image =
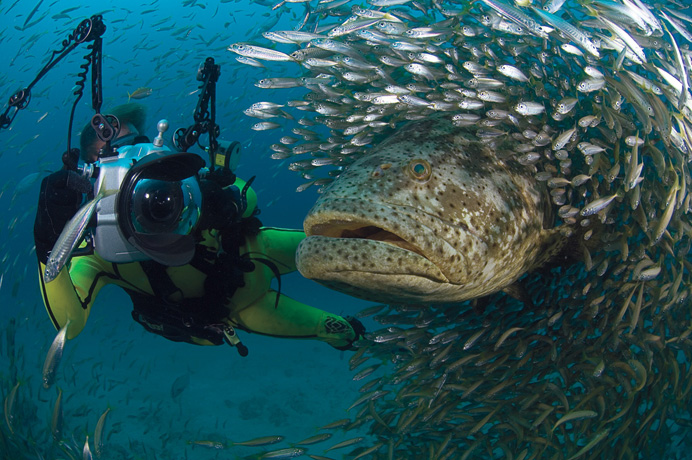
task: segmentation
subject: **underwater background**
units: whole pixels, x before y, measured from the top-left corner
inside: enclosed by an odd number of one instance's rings
[[[20,451],[8,448],[8,429],[3,419],[0,456],[21,455],[13,458],[69,458],[52,443],[51,420],[59,389],[63,391],[63,439],[81,449],[88,434],[91,442],[98,419],[108,407],[103,458],[126,459],[187,459],[230,458],[261,452],[262,448],[237,446],[221,451],[187,443],[208,440],[227,443],[278,434],[296,442],[314,434],[318,427],[347,416],[346,409],[359,394],[347,362],[351,353],[337,351],[321,342],[276,339],[241,333],[250,355],[242,359],[230,346],[201,347],[171,342],[149,333],[131,319],[131,301],[121,289],[108,286],[99,296],[83,333],[67,343],[55,385],[46,391],[41,385],[41,369],[47,351],[56,333],[44,308],[38,285],[32,231],[40,179],[61,167],[61,155],[66,149],[69,113],[74,99],[72,93],[87,48],[85,43],[74,50],[34,86],[28,108],[19,112],[9,129],[0,131],[0,209],[4,210],[0,227],[0,393],[4,401],[18,381],[13,411],[14,443],[24,448]],[[276,92],[253,86],[267,71],[240,64],[226,48],[233,42],[248,40],[273,27],[291,28],[299,8],[272,10],[270,6],[250,1],[218,2],[137,2],[17,1],[0,3],[0,96],[4,107],[10,95],[29,84],[82,20],[100,13],[107,28],[103,38],[103,114],[111,107],[128,102],[128,94],[143,86],[153,89],[151,96],[139,101],[148,107],[148,136],[153,139],[159,119],[169,120],[168,138],[175,129],[189,127],[198,98],[197,67],[210,56],[222,67],[217,87],[217,122],[221,129],[220,139],[240,141],[243,153],[236,174],[245,179],[257,174],[253,187],[258,194],[261,221],[268,226],[302,229],[302,219],[316,198],[315,188],[297,194],[294,189],[303,181],[282,162],[271,159],[269,147],[280,135],[250,130],[255,121],[241,112],[258,100],[271,101]],[[282,292],[305,303],[343,315],[351,315],[371,304],[329,290],[296,274],[282,277]],[[89,75],[85,92],[75,112],[72,147],[78,146],[77,133],[92,115]],[[285,441],[269,449],[289,446]],[[275,95],[287,98],[286,89]],[[332,444],[340,441],[336,432]]]
[[[546,311],[527,311],[503,294],[495,295],[485,316],[468,307],[395,309],[380,316],[409,325],[421,318],[434,318],[433,326],[394,330],[409,343],[440,337],[433,334],[447,327],[459,344],[471,347],[482,331],[495,329],[477,342],[468,359],[480,357],[446,385],[447,372],[433,367],[445,357],[432,347],[418,348],[408,356],[395,341],[372,352],[376,360],[393,361],[402,377],[383,382],[357,410],[346,410],[363,396],[363,382],[355,381],[349,360],[354,353],[336,351],[323,343],[274,339],[245,333],[240,337],[251,353],[243,359],[231,347],[200,347],[172,342],[146,332],[131,320],[131,300],[118,288],[106,287],[97,300],[84,331],[66,345],[55,383],[48,391],[41,386],[41,368],[55,333],[39,295],[32,231],[40,179],[61,167],[74,91],[87,49],[81,44],[34,86],[30,103],[0,135],[0,208],[6,211],[0,226],[0,395],[4,403],[0,431],[0,458],[80,458],[87,435],[92,446],[99,417],[106,417],[102,459],[166,459],[287,458],[292,453],[267,454],[319,433],[334,433],[330,440],[306,446],[312,458],[466,458],[485,440],[490,447],[473,452],[473,458],[512,458],[511,448],[504,449],[504,434],[515,430],[514,425],[490,434],[486,422],[502,408],[500,419],[514,414],[497,393],[525,395],[553,385],[554,393],[514,403],[533,423],[526,433],[537,446],[555,441],[554,458],[579,458],[595,445],[588,458],[598,458],[598,448],[616,452],[623,458],[690,458],[690,410],[677,408],[669,398],[691,394],[689,292],[666,320],[663,332],[650,327],[659,296],[658,279],[646,286],[657,295],[642,296],[644,283],[639,284],[638,304],[647,297],[638,333],[653,344],[665,337],[675,346],[655,348],[655,367],[640,375],[643,348],[632,346],[593,362],[588,355],[603,342],[592,328],[586,301],[596,309],[607,295],[608,306],[628,295],[607,284],[608,263],[602,272],[576,264],[556,273],[553,285],[532,280],[533,293],[545,294]],[[297,77],[295,63],[264,61],[265,69],[241,64],[227,48],[237,41],[270,46],[261,33],[271,30],[294,30],[306,15],[305,2],[258,1],[100,2],[87,5],[64,0],[1,0],[0,37],[0,102],[30,83],[82,20],[100,13],[107,28],[103,38],[103,113],[133,98],[149,107],[147,134],[153,139],[159,119],[169,120],[168,138],[175,129],[190,127],[198,96],[197,67],[210,56],[221,66],[216,107],[221,139],[241,142],[243,155],[236,173],[245,180],[253,176],[264,225],[297,229],[318,195],[314,186],[298,194],[306,180],[288,169],[290,160],[273,160],[271,145],[288,133],[285,128],[262,131],[250,129],[258,120],[242,113],[257,100],[280,103],[305,97],[306,89],[259,89],[254,83],[266,77]],[[326,289],[296,273],[282,278],[282,292],[301,301],[341,315],[353,315],[372,304]],[[508,350],[529,344],[517,335],[499,346],[517,323],[545,339],[532,344],[523,384],[504,377],[502,366],[484,358],[478,349],[495,350],[513,365],[520,359]],[[579,408],[591,408],[597,394],[593,387],[570,388],[570,402],[561,392],[558,365],[575,382],[597,383],[605,365],[614,388],[600,413],[612,415],[603,431],[594,413],[579,421]],[[451,401],[452,415],[417,417],[422,407],[430,408],[445,384],[460,401],[481,385],[472,403]],[[72,133],[72,146],[78,146],[77,132],[92,117],[90,81],[77,108]],[[384,419],[359,450],[326,448],[367,435],[368,409]],[[361,430],[319,430],[333,421],[356,417],[362,420]],[[283,442],[261,446],[232,444],[269,436],[285,436]],[[437,392],[430,398],[430,379],[415,376],[419,362],[434,375]],[[398,391],[396,398],[373,399],[380,387]],[[408,436],[408,423],[431,428],[418,436]],[[459,425],[447,434],[426,421]],[[391,0],[369,0],[360,6],[374,8]],[[371,332],[382,327],[367,317],[362,320]],[[574,416],[575,424],[556,418],[561,411]],[[488,11],[489,0],[473,4],[477,10]],[[591,2],[568,1],[565,5],[575,9]],[[428,8],[438,4],[468,4],[461,2],[421,2]],[[647,158],[647,186],[654,174]],[[368,457],[364,450],[372,445],[380,450]],[[564,288],[570,302],[556,301]],[[687,246],[692,236],[686,235],[676,249]],[[372,377],[392,368],[383,364]],[[57,405],[63,410],[62,422],[57,421]],[[673,220],[688,222],[683,212]],[[515,458],[529,457],[525,448]],[[684,272],[687,290],[690,266]],[[560,436],[550,439],[557,426]],[[631,118],[631,108],[621,112]]]

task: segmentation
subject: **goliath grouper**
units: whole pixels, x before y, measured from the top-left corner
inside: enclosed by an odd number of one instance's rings
[[[329,287],[364,299],[394,302],[423,302],[460,301],[487,295],[508,287],[526,272],[541,265],[559,251],[565,239],[546,213],[550,206],[546,186],[535,180],[536,167],[523,165],[510,155],[503,156],[464,127],[456,127],[448,117],[435,117],[408,124],[346,170],[325,190],[307,216],[304,225],[307,237],[298,248],[297,265],[302,274]]]

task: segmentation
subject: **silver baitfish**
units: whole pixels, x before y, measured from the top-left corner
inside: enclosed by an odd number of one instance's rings
[[[51,252],[47,262],[43,276],[43,280],[47,283],[52,281],[56,278],[71,256],[73,251],[81,241],[90,219],[103,195],[100,192],[96,197],[84,205],[78,211],[65,226],[58,238]]]
[[[47,353],[43,368],[42,377],[43,387],[47,389],[51,387],[55,380],[56,372],[62,357],[67,334],[67,330],[70,322],[68,320],[64,326],[60,330],[53,341]]]
[[[559,177],[565,185],[551,190],[546,216],[556,214],[558,208],[567,205],[580,211],[545,226],[565,225],[560,230],[567,235],[599,223],[605,233],[634,232],[616,228],[617,217],[633,206],[645,239],[656,241],[688,210],[687,186],[669,200],[670,184],[690,182],[689,169],[680,161],[692,155],[692,98],[689,93],[689,58],[684,58],[673,32],[665,34],[661,15],[638,2],[595,2],[587,7],[576,3],[552,4],[543,9],[495,0],[484,0],[456,9],[456,2],[439,1],[427,6],[412,3],[390,9],[385,5],[371,17],[391,14],[403,22],[379,21],[352,32],[305,41],[296,53],[320,51],[320,57],[336,64],[318,69],[298,61],[305,73],[295,81],[329,80],[330,85],[307,83],[301,119],[329,128],[330,140],[311,138],[305,142],[321,148],[300,148],[301,140],[292,147],[293,156],[319,153],[319,159],[294,160],[291,165],[309,164],[313,181],[322,170],[337,178],[325,193],[329,194],[364,165],[373,173],[379,166],[384,178],[398,174],[381,166],[396,162],[386,159],[380,144],[411,121],[432,119],[439,111],[449,114],[458,128],[469,128],[464,136],[474,136],[479,145],[503,146],[491,162],[513,162],[513,158],[547,178]],[[657,160],[655,170],[646,161],[630,160],[626,139],[633,136],[642,139],[641,151]],[[424,299],[420,285],[412,293],[398,292],[397,299],[444,300],[442,293],[432,288]],[[386,192],[391,195],[413,196],[404,181]],[[306,243],[301,252],[302,268],[316,277],[319,270],[309,270],[306,261],[310,258]],[[584,53],[565,53],[562,47],[568,39]],[[362,70],[355,71],[345,64],[345,58],[357,59]],[[493,292],[505,282],[468,292]],[[370,196],[372,202],[386,201],[379,189]],[[417,146],[406,146],[409,157],[421,153]],[[371,42],[364,31],[378,32],[378,41]],[[437,189],[421,199],[431,200],[445,190]],[[511,247],[488,239],[487,247],[498,245],[511,252]],[[591,177],[589,182],[570,181],[577,176]],[[654,154],[662,149],[672,151],[667,157]],[[329,25],[319,29],[320,34],[329,36]],[[464,35],[460,30],[469,27],[475,33]],[[448,273],[465,270],[457,267],[441,271]],[[444,170],[447,178],[459,171]],[[567,21],[567,17],[595,19]],[[655,179],[663,179],[664,187],[656,184]],[[397,159],[400,170],[405,158]],[[492,228],[477,230],[484,235]],[[452,237],[451,247],[459,242]]]

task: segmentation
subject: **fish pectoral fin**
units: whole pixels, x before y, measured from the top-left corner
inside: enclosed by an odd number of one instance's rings
[[[529,271],[536,270],[542,273],[547,273],[553,268],[559,266],[567,266],[575,263],[584,261],[584,252],[591,252],[597,249],[602,240],[601,236],[605,230],[605,226],[597,220],[589,226],[575,229],[573,233],[569,236],[565,236],[558,228],[548,231],[550,233],[544,238],[539,252],[540,256],[534,265]],[[591,235],[587,237],[587,232]]]
[[[518,281],[502,289],[503,292],[513,298],[523,303],[525,307],[531,308],[535,307],[531,298],[531,297],[526,289],[523,284]]]
[[[536,270],[549,269],[553,266],[567,264],[579,259],[573,257],[577,254],[574,242],[579,240],[574,236],[565,236],[558,227],[550,230],[543,230],[543,233],[537,254],[538,255],[527,271],[530,272]]]

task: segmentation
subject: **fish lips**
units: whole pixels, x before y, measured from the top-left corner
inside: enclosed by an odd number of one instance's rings
[[[459,256],[452,246],[415,218],[416,210],[408,206],[391,205],[346,198],[321,200],[307,216],[304,223],[307,238],[301,242],[296,254],[297,267],[303,276],[352,295],[371,300],[391,299],[410,300],[431,299],[436,291],[448,289],[450,281],[435,259],[441,257]]]
[[[376,301],[409,300],[420,300],[429,296],[435,285],[442,285],[446,282],[444,276],[434,264],[418,254],[381,241],[347,238],[339,238],[317,235],[308,237],[300,243],[296,255],[297,266],[302,275],[319,282],[328,287],[368,300]],[[399,273],[381,269],[381,263],[388,260],[398,269]]]

